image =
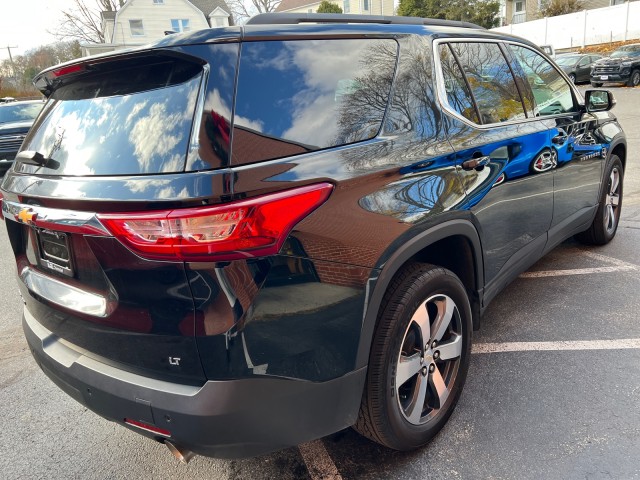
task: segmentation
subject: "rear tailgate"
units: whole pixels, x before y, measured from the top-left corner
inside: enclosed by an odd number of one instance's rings
[[[17,267],[18,281],[27,310],[50,334],[48,341],[61,341],[87,355],[126,370],[157,378],[196,384],[205,381],[194,336],[194,303],[184,262],[144,260],[125,247],[101,225],[97,214],[177,208],[208,202],[218,203],[225,187],[217,172],[184,174],[188,158],[199,158],[198,136],[207,85],[223,82],[224,89],[232,90],[233,85],[209,74],[208,64],[216,57],[216,48],[223,49],[225,58],[237,53],[237,45],[206,46],[156,50],[103,58],[45,73],[37,79],[50,98],[23,145],[15,165],[2,182],[3,212]]]

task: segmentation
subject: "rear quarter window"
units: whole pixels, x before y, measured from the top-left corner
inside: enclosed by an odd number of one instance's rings
[[[397,42],[389,39],[349,39],[345,40],[314,40],[247,42],[242,44],[233,134],[232,157],[233,164],[243,164],[304,153],[357,142],[374,138],[380,129],[386,110],[397,57]]]

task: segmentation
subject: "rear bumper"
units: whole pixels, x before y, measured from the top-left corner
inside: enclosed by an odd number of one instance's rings
[[[23,318],[23,328],[34,358],[47,376],[74,399],[105,418],[124,425],[124,419],[128,418],[150,424],[170,432],[170,438],[132,427],[134,431],[159,441],[169,438],[175,443],[203,455],[225,458],[236,458],[256,455],[291,446],[332,433],[355,423],[365,380],[366,369],[361,369],[327,382],[312,382],[269,377],[221,381],[207,381],[201,386],[184,385],[149,378],[122,370],[84,355],[81,350],[58,338],[45,328],[25,308]]]

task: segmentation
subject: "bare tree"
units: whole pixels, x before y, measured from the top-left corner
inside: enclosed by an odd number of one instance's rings
[[[59,40],[77,40],[90,43],[103,43],[105,39],[102,31],[100,13],[104,11],[115,12],[124,5],[125,0],[72,0],[73,5],[70,9],[62,11],[62,21],[58,29],[52,32]]]
[[[229,7],[234,18],[239,23],[244,23],[245,20],[256,14],[273,12],[278,7],[282,0],[227,0],[226,2]]]

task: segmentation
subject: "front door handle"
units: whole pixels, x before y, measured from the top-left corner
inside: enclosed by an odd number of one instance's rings
[[[489,156],[481,156],[483,157],[474,158],[467,160],[462,163],[462,168],[465,170],[473,170],[471,169],[481,170],[490,163],[491,159]]]

